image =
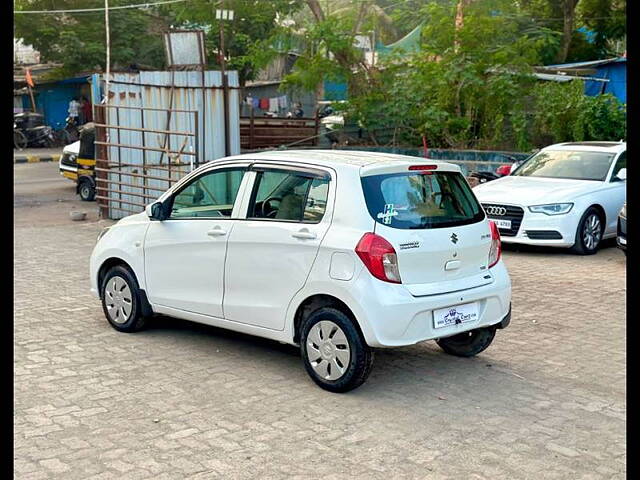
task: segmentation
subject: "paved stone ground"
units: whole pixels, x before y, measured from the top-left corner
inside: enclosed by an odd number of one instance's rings
[[[513,280],[513,319],[509,328],[498,332],[494,345],[473,360],[446,356],[433,342],[392,350],[377,351],[373,372],[365,385],[350,394],[338,395],[322,391],[307,377],[295,348],[222,330],[166,318],[156,319],[145,332],[120,334],[107,325],[98,302],[88,292],[88,257],[103,222],[72,223],[66,215],[54,216],[61,204],[16,203],[15,252],[14,336],[15,348],[15,479],[113,479],[305,478],[552,479],[606,479],[626,477],[625,256],[615,248],[607,247],[594,256],[580,257],[553,250],[507,250],[504,256]],[[56,221],[37,222],[38,213]],[[64,208],[74,207],[69,198]]]

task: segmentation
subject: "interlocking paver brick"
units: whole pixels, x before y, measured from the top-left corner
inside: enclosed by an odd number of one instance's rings
[[[21,225],[15,229],[14,257],[15,417],[15,478],[108,479],[310,478],[453,479],[608,479],[625,477],[626,368],[625,257],[614,248],[605,248],[595,256],[579,257],[562,251],[508,250],[503,253],[513,281],[513,319],[508,329],[498,332],[494,345],[474,359],[459,359],[444,354],[433,342],[377,352],[373,371],[366,385],[346,395],[334,395],[320,389],[307,377],[295,348],[169,318],[155,319],[145,331],[130,335],[118,333],[107,324],[98,301],[88,293],[88,258],[102,223]]]

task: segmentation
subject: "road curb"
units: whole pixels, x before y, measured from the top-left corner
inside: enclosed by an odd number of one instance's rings
[[[62,155],[49,155],[45,156],[31,155],[25,156],[14,156],[14,164],[27,163],[50,162],[58,162],[61,156]]]

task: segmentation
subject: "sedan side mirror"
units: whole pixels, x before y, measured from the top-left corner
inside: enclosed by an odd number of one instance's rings
[[[147,213],[149,218],[160,221],[164,220],[168,217],[165,206],[163,202],[155,202],[148,208]]]
[[[621,168],[618,172],[616,176],[616,177],[613,178],[617,181],[626,181],[627,176],[626,173],[626,168]]]

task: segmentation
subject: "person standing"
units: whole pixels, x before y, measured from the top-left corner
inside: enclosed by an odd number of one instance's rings
[[[81,108],[81,112],[83,115],[83,123],[93,122],[92,121],[92,105],[89,99],[87,99],[84,95],[82,98]]]
[[[79,117],[79,112],[80,104],[77,97],[73,97],[71,101],[69,103],[68,113],[71,120],[74,125],[78,125]]]

